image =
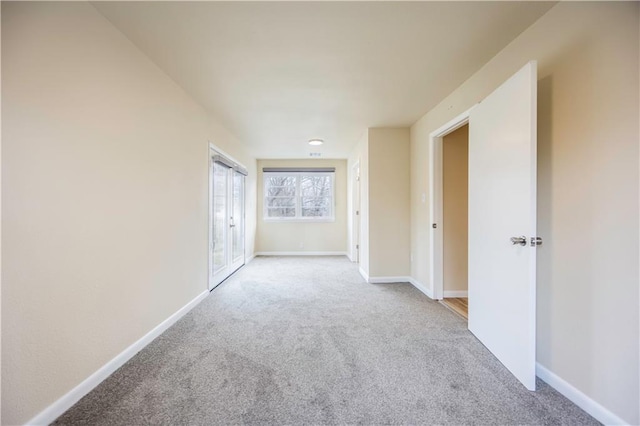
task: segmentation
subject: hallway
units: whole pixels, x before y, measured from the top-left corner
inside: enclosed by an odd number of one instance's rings
[[[214,290],[209,297],[57,420],[56,424],[140,425],[145,424],[322,424],[594,424],[598,423],[546,384],[538,380],[538,391],[532,394],[516,381],[494,357],[467,331],[465,321],[408,284],[366,284],[353,264],[344,257],[258,257]]]

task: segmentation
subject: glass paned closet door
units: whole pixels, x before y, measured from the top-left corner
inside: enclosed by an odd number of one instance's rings
[[[240,173],[234,170],[233,175],[233,204],[232,221],[233,225],[232,229],[233,249],[233,260],[234,264],[240,263],[240,267],[244,262],[244,245],[245,240],[244,235],[244,191],[244,176]]]
[[[235,164],[226,160],[218,161],[219,155],[212,156],[210,179],[211,177],[210,212],[211,223],[210,228],[210,273],[209,286],[211,290],[243,265],[245,261],[244,253],[245,201],[244,175],[226,163]]]
[[[213,180],[212,185],[213,190],[212,197],[213,201],[212,206],[213,221],[212,226],[212,260],[213,270],[212,272],[214,276],[228,267],[228,205],[227,201],[229,168],[222,164],[214,162],[212,176]]]

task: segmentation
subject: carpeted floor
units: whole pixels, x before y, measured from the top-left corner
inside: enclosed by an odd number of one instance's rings
[[[366,424],[486,424],[562,424],[589,425],[597,422],[540,380],[538,392],[527,392],[466,328],[465,321],[439,303],[433,302],[409,284],[365,284],[355,266],[343,257],[273,257],[255,259],[210,294],[204,301],[58,419],[55,424],[96,425],[162,425],[265,424],[273,425]]]

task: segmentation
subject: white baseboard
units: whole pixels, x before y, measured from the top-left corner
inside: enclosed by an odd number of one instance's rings
[[[626,425],[631,423],[625,421],[607,409],[561,378],[540,364],[536,362],[536,375],[583,410],[600,422],[606,425]]]
[[[367,283],[369,282],[369,276],[366,272],[362,267],[359,267],[359,272],[360,274]]]
[[[369,283],[377,284],[388,283],[410,283],[421,292],[431,299],[433,299],[433,293],[428,287],[421,283],[417,280],[412,277],[408,276],[375,277],[369,277],[361,267],[359,270],[364,279]]]
[[[246,258],[245,261],[245,265],[246,265],[252,261],[254,258],[255,260],[256,255],[254,254],[252,254],[252,255]]]
[[[468,291],[449,291],[445,290],[444,293],[444,298],[464,298],[468,297]]]
[[[410,283],[420,291],[424,294],[431,299],[434,299],[433,294],[433,292],[426,286],[422,283],[412,277],[408,277],[410,278]]]
[[[384,277],[369,277],[369,278],[368,282],[373,284],[394,283],[409,283],[410,281],[410,277],[404,276],[388,276]]]
[[[209,290],[206,290],[200,294],[145,335],[103,366],[82,382],[29,421],[25,424],[32,425],[47,425],[51,423],[66,411],[129,360],[151,342],[160,335],[203,300],[209,294]]]
[[[281,252],[256,252],[254,256],[345,256],[348,254],[345,252],[321,251],[283,251]]]

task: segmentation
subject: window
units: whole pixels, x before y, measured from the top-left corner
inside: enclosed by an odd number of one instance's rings
[[[301,221],[334,221],[334,171],[270,171],[266,167],[263,174],[264,186],[264,219],[278,221],[284,220]]]

